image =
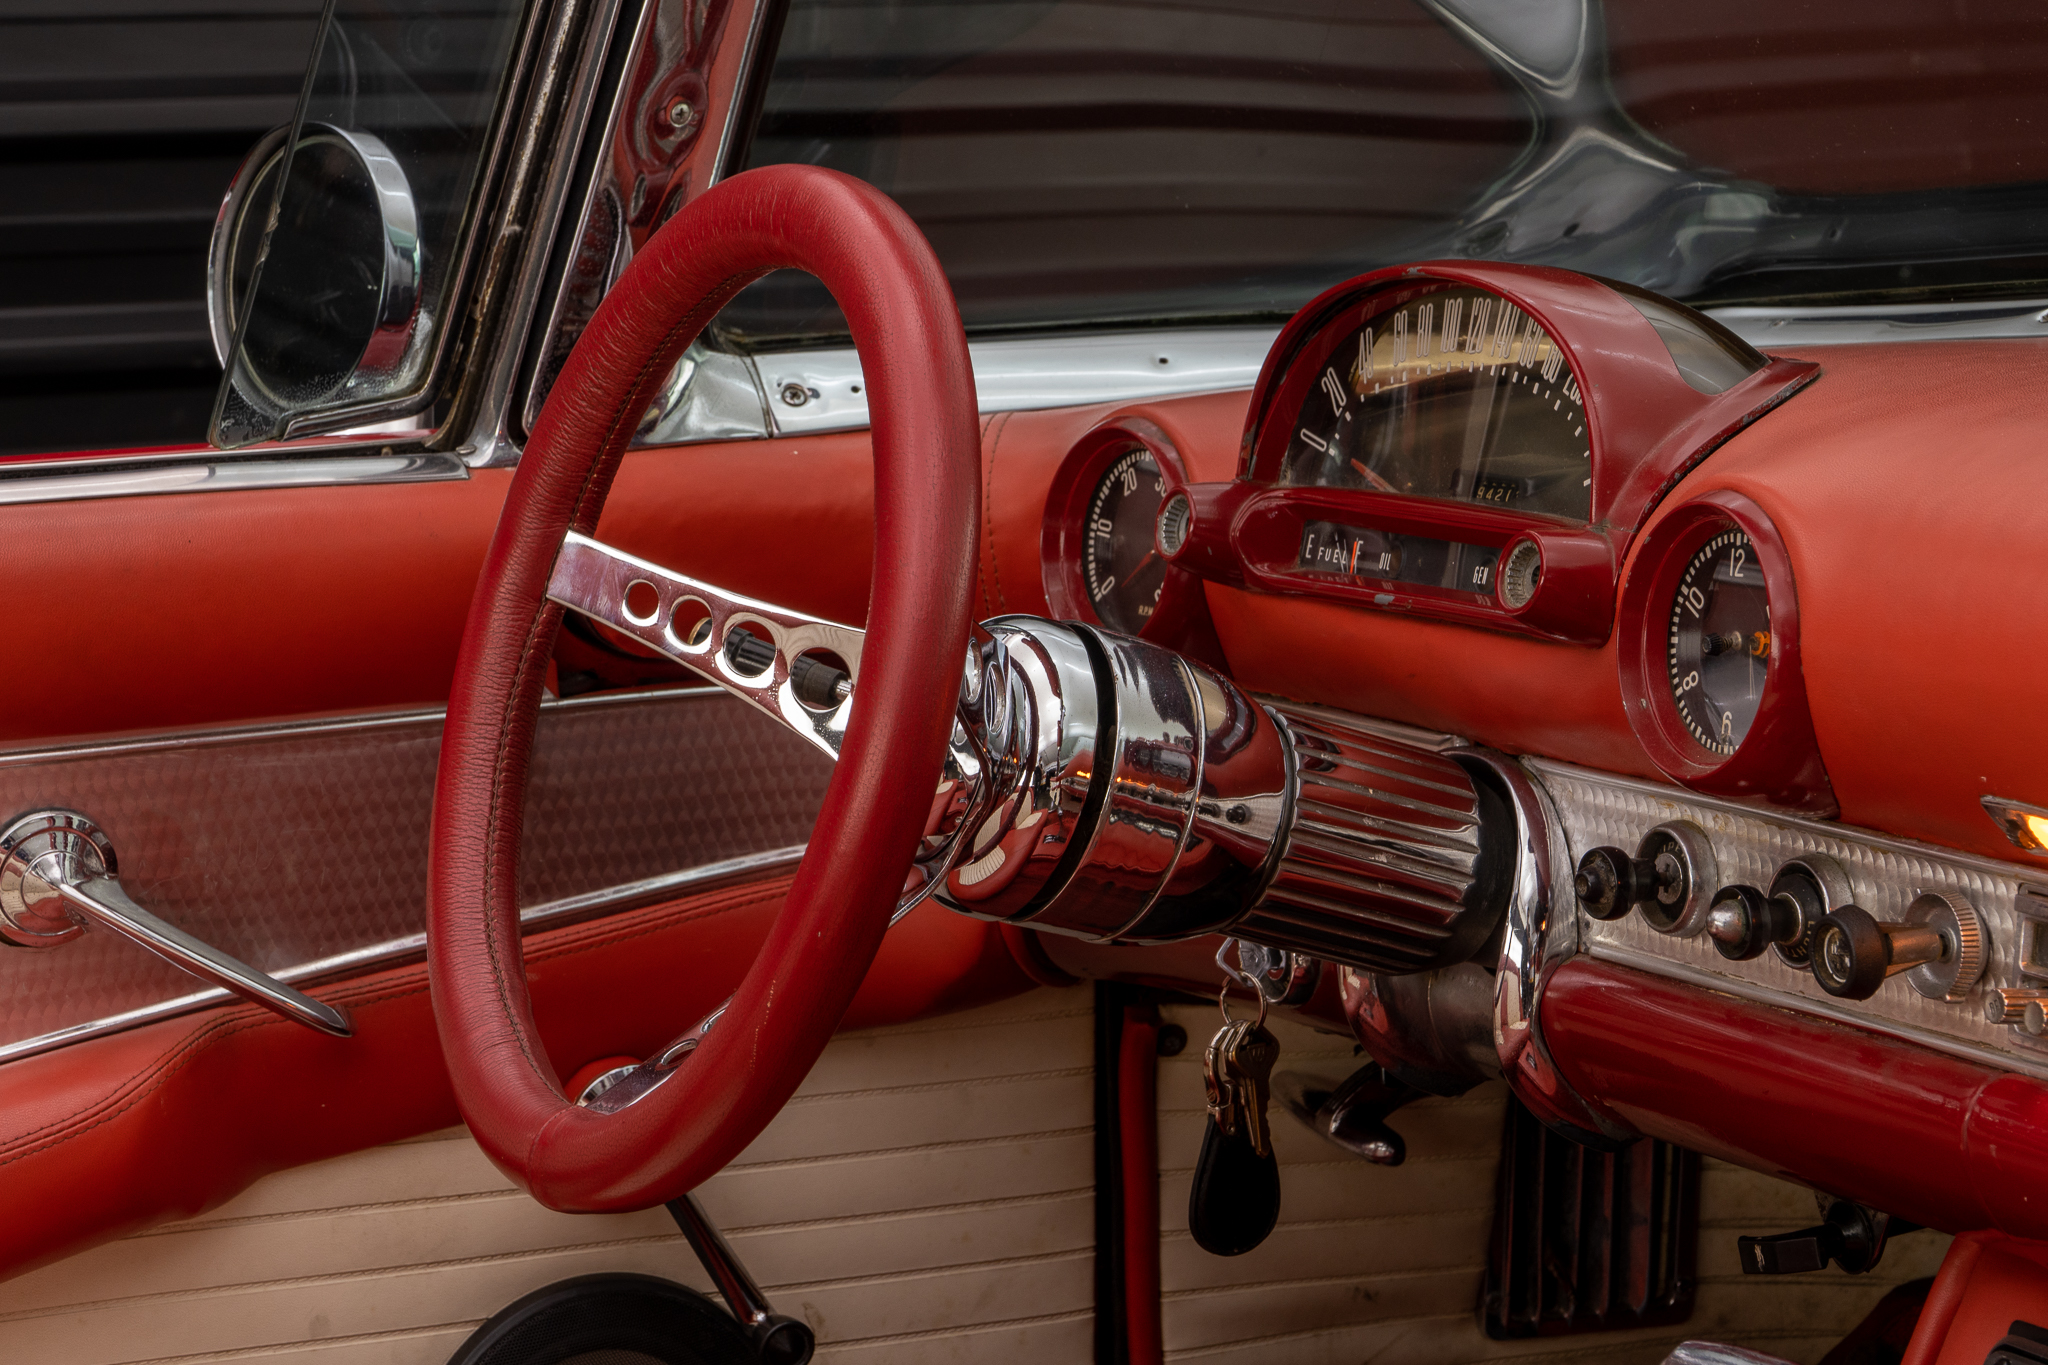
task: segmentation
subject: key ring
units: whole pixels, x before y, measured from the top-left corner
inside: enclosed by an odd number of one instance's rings
[[[1229,1001],[1229,992],[1233,984],[1240,984],[1227,979],[1219,992],[1218,999],[1219,1009],[1226,1026],[1240,1022],[1232,1017],[1228,1007]],[[1253,991],[1257,1004],[1257,1011],[1254,1023],[1254,1028],[1262,1028],[1267,1015],[1268,1002],[1263,992]]]
[[[1266,1018],[1269,1002],[1265,993],[1259,986],[1258,982],[1229,960],[1237,941],[1233,938],[1225,938],[1215,960],[1225,979],[1218,997],[1219,1008],[1226,1025],[1238,1022],[1232,1018],[1228,1008],[1229,989],[1234,985],[1242,986],[1251,992],[1257,1002],[1257,1013],[1253,1026],[1262,1028]]]

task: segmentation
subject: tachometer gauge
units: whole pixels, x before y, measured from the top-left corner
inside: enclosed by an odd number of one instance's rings
[[[1104,625],[1127,634],[1137,634],[1153,614],[1164,586],[1166,566],[1154,546],[1154,528],[1164,493],[1164,480],[1157,461],[1146,447],[1136,446],[1118,455],[1098,480],[1086,506],[1083,564],[1086,595],[1096,615]]]
[[[1668,680],[1680,719],[1692,737],[1712,753],[1732,755],[1749,733],[1768,682],[1772,648],[1770,604],[1764,578],[1748,535],[1732,526],[1715,535],[1692,554],[1679,575],[1669,612]]]
[[[1478,503],[1589,521],[1593,472],[1590,438],[1579,384],[1560,346],[1538,321],[1501,296],[1467,287],[1443,289],[1412,298],[1336,339],[1301,405],[1280,473],[1283,484],[1360,489]]]
[[[1070,448],[1051,480],[1041,532],[1041,559],[1047,610],[1057,618],[1085,622],[1168,645],[1193,657],[1208,658],[1217,653],[1200,579],[1166,560],[1157,547],[1157,524],[1163,503],[1189,481],[1174,441],[1155,422],[1124,413],[1088,431]]]

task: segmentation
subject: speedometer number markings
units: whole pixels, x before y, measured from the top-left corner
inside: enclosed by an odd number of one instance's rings
[[[1532,314],[1479,288],[1459,286],[1422,295],[1364,320],[1325,351],[1303,396],[1281,476],[1284,483],[1378,491],[1496,505],[1590,521],[1590,445],[1580,389],[1561,346]]]

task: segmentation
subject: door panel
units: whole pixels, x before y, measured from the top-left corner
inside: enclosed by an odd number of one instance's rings
[[[433,711],[76,746],[0,756],[0,813],[55,807],[85,812],[112,838],[124,887],[144,908],[245,962],[296,985],[417,958],[422,948],[429,825],[442,717]],[[806,838],[830,772],[830,762],[793,733],[721,691],[602,696],[546,705],[538,729],[524,839],[521,898],[531,924],[559,923],[669,898],[714,878],[787,867]],[[173,1008],[226,999],[170,964],[97,929],[54,948],[0,953],[0,1060]],[[751,867],[722,867],[752,854]]]

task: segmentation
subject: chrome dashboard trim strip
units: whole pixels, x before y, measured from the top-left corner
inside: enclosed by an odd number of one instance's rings
[[[704,892],[725,884],[765,878],[767,874],[795,865],[805,850],[801,844],[745,855],[523,909],[520,917],[523,931],[561,926],[609,912],[650,904],[687,892]],[[107,1035],[233,1001],[237,998],[224,989],[212,988],[0,1047],[0,1064],[49,1051],[84,1039]],[[397,965],[425,956],[426,934],[420,933],[287,968],[271,974],[276,980],[292,985],[317,983]]]
[[[2030,299],[1806,308],[1741,306],[1705,309],[1706,314],[1760,349],[1821,345],[1869,344],[1896,341],[2025,338],[2048,338],[2048,299]]]
[[[2022,984],[2020,899],[2036,868],[1821,820],[1752,807],[1641,779],[1595,771],[1539,757],[1522,761],[1541,780],[1559,814],[1573,863],[1593,845],[1629,843],[1660,820],[1690,820],[1712,840],[1721,882],[1768,886],[1775,869],[1790,858],[1824,853],[1844,868],[1859,904],[1882,920],[1896,919],[1924,890],[1960,894],[1975,906],[1990,930],[1989,961],[1981,983],[1964,1003],[1926,1000],[1899,978],[1866,1001],[1843,1001],[1825,994],[1809,973],[1784,964],[1774,952],[1744,963],[1723,959],[1705,936],[1684,939],[1654,932],[1636,913],[1605,923],[1578,912],[1579,951],[1595,958],[1744,999],[1907,1041],[1978,1064],[2048,1079],[2048,1048],[2015,1029],[1993,1025],[1983,1016],[1982,992]]]
[[[0,506],[22,504],[168,494],[291,488],[460,481],[469,478],[468,468],[455,456],[439,453],[302,455],[287,459],[220,458],[209,448],[136,463],[99,457],[90,461],[31,462],[10,470],[0,465]]]
[[[1138,401],[1197,393],[1249,388],[1256,379],[1278,329],[1263,326],[1065,334],[970,342],[979,409],[983,414]],[[863,429],[869,425],[865,385],[857,353],[851,347],[741,356],[706,353],[691,373],[671,382],[658,409],[643,424],[635,445],[672,445],[708,440],[802,435]],[[742,408],[749,383],[763,405],[758,428]],[[717,392],[697,393],[698,384],[717,385]]]

